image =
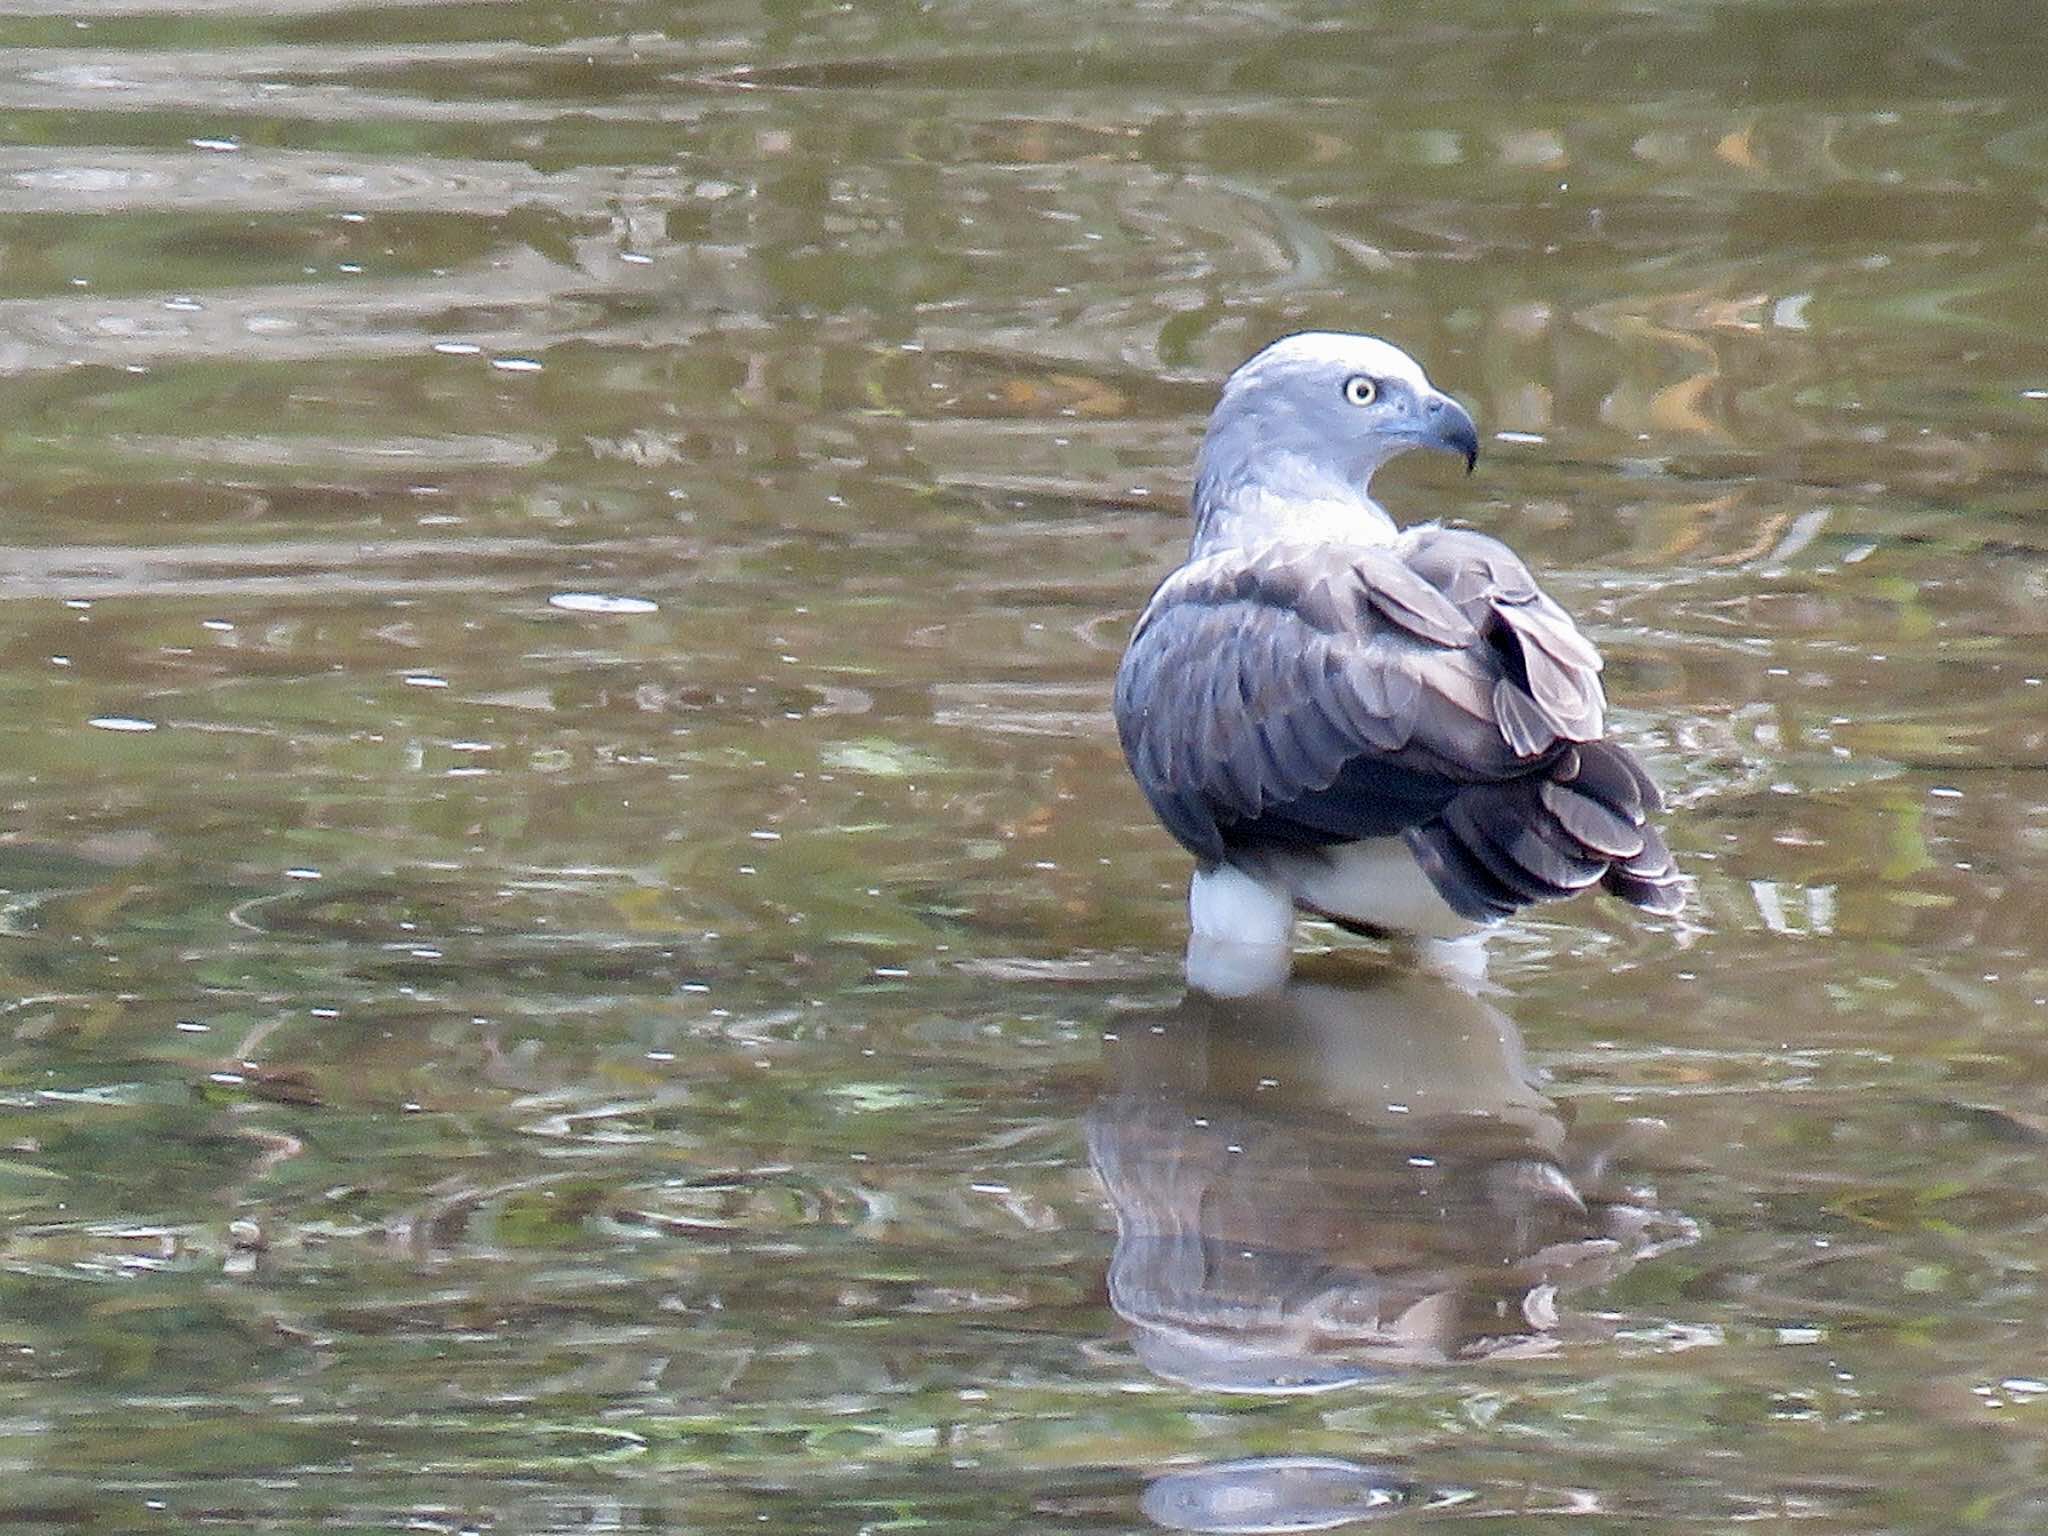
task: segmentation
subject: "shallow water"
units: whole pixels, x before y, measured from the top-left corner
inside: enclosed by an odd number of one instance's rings
[[[0,776],[0,1524],[28,1528],[1298,1530],[1369,1518],[1700,1531],[1795,1517],[1817,1531],[2035,1532],[2048,1522],[2048,959],[2048,521],[2048,100],[2031,8],[1877,4],[703,6],[14,0],[0,8]],[[1406,516],[1452,515],[1511,538],[1604,645],[1622,728],[1661,774],[1699,901],[1676,925],[1578,902],[1504,935],[1482,1000],[1397,973],[1346,945],[1275,1003],[1224,1008],[1180,995],[1182,861],[1123,777],[1106,684],[1134,611],[1181,544],[1187,467],[1215,379],[1265,338],[1308,324],[1384,330],[1474,408],[1488,441],[1478,476],[1404,463],[1381,486]]]

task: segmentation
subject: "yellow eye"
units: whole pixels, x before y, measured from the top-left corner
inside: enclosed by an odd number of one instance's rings
[[[1377,399],[1378,387],[1374,380],[1364,375],[1355,375],[1346,379],[1343,386],[1344,397],[1349,404],[1360,407],[1371,405]]]

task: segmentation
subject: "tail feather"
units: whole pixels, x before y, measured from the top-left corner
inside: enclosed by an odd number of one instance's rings
[[[1541,825],[1542,809],[1537,796],[1524,788],[1522,793],[1485,796],[1462,794],[1447,807],[1443,817],[1450,831],[1480,858],[1503,884],[1521,893],[1525,901],[1559,899],[1596,882],[1606,870],[1605,861],[1584,859],[1582,849],[1561,850],[1555,841],[1543,839],[1535,829]]]
[[[1501,882],[1483,861],[1450,833],[1440,818],[1406,835],[1410,847],[1419,865],[1445,901],[1460,916],[1474,923],[1493,922],[1511,915],[1527,902]]]
[[[1641,908],[1662,915],[1676,914],[1684,905],[1683,879],[1661,835],[1653,828],[1646,827],[1644,851],[1625,863],[1611,866],[1601,880],[1604,889]]]
[[[1561,758],[1551,778],[1593,798],[1636,825],[1663,808],[1662,797],[1655,784],[1632,753],[1610,741],[1582,744]]]
[[[1667,916],[1683,906],[1683,880],[1664,840],[1646,818],[1662,804],[1653,781],[1626,749],[1609,742],[1582,743],[1559,758],[1548,775],[1504,783],[1472,785],[1459,792],[1438,816],[1407,834],[1411,850],[1446,902],[1469,920],[1489,922],[1535,902],[1561,899],[1595,884],[1638,907]]]

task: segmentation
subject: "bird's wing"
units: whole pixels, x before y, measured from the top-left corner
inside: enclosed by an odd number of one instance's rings
[[[1503,544],[1472,532],[1422,528],[1385,547],[1278,544],[1205,556],[1168,577],[1142,615],[1117,677],[1116,714],[1126,756],[1153,810],[1182,843],[1206,862],[1258,847],[1309,847],[1404,834],[1445,898],[1468,916],[1497,916],[1532,899],[1568,894],[1643,856],[1655,787],[1621,748],[1590,749],[1605,727],[1598,653]],[[1655,881],[1669,861],[1659,842],[1643,878]]]
[[[1538,757],[1559,740],[1583,742],[1598,739],[1604,730],[1604,698],[1598,679],[1602,659],[1568,614],[1539,588],[1525,564],[1505,545],[1481,533],[1423,525],[1405,534],[1396,546],[1409,570],[1443,594],[1477,629],[1499,662],[1493,704],[1504,737],[1520,757]]]

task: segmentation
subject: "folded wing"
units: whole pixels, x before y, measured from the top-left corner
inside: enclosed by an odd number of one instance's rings
[[[1640,906],[1673,911],[1680,898],[1677,872],[1647,817],[1659,804],[1654,785],[1626,749],[1605,742],[1599,654],[1503,544],[1475,533],[1422,527],[1378,548],[1278,544],[1219,553],[1185,566],[1162,585],[1140,621],[1117,678],[1116,713],[1126,756],[1155,813],[1184,845],[1209,864],[1270,849],[1311,848],[1375,837],[1403,836],[1448,903],[1468,917],[1485,920],[1598,883]]]

